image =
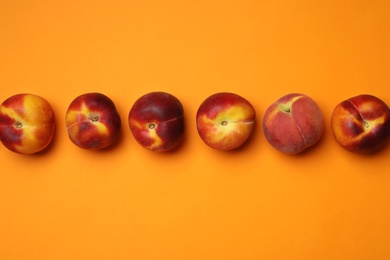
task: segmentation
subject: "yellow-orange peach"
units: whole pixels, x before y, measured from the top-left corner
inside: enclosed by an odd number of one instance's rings
[[[264,115],[263,122],[263,130],[266,138],[271,145],[278,150],[288,154],[296,154],[301,152],[307,148],[312,146],[317,143],[323,134],[324,128],[324,121],[322,113],[316,102],[311,98],[306,95],[298,93],[291,93],[282,97],[268,107]]]
[[[254,108],[250,102],[244,98],[236,94],[227,92],[221,92],[212,95],[202,102],[197,112],[196,119],[197,130],[202,140],[209,146],[217,150],[232,150],[241,146],[251,135],[253,131],[256,114]]]
[[[3,102],[0,107],[0,139],[4,146],[14,152],[22,154],[33,154],[41,151],[49,145],[54,135],[55,129],[55,121],[53,109],[46,99],[34,94],[23,93],[12,96]]]

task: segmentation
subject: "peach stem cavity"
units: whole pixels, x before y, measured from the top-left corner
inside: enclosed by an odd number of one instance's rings
[[[21,122],[17,122],[14,124],[15,128],[19,129],[23,127],[23,124]]]
[[[93,122],[95,122],[99,121],[99,116],[97,114],[93,113],[91,115],[90,113],[89,119]]]

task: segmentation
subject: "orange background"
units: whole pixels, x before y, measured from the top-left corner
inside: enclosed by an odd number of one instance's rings
[[[229,1],[216,0],[200,1],[158,0],[102,1],[23,1],[1,0],[0,7],[0,96],[1,101],[16,93],[28,92],[44,96],[52,105],[56,114],[57,131],[52,144],[45,152],[32,156],[16,155],[0,145],[0,259],[366,259],[390,259],[390,181],[389,166],[390,146],[371,156],[356,155],[343,150],[331,137],[329,121],[333,108],[344,99],[363,93],[370,93],[390,104],[390,0],[311,1],[255,0]],[[323,138],[314,149],[297,156],[284,155],[270,146],[264,137],[261,126],[262,115],[268,106],[281,96],[291,92],[303,92],[316,100],[324,113],[326,128]],[[257,111],[257,125],[253,136],[244,148],[233,152],[220,152],[207,147],[198,136],[195,123],[195,114],[200,103],[208,96],[219,91],[235,92],[248,99]],[[186,123],[185,139],[177,151],[163,154],[147,151],[136,143],[128,127],[127,116],[132,105],[141,95],[157,90],[169,92],[180,99],[185,109]],[[71,143],[66,132],[64,120],[67,107],[76,96],[93,91],[104,93],[116,103],[123,122],[121,138],[113,148],[99,152],[84,151]]]

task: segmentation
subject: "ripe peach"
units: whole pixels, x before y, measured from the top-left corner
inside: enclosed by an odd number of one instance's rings
[[[312,146],[317,143],[323,134],[324,128],[324,121],[322,113],[316,102],[311,98],[303,94],[295,93],[291,93],[282,97],[268,107],[264,115],[263,122],[263,130],[266,138],[271,145],[278,150],[288,154],[296,154],[301,152],[307,148]]]
[[[108,97],[100,93],[86,93],[75,98],[70,104],[66,113],[65,122],[69,137],[72,142],[79,147],[88,150],[97,150],[107,147],[115,142],[120,135],[121,123],[120,117],[112,100]]]
[[[42,97],[32,94],[23,93],[12,96],[3,102],[0,107],[0,139],[4,146],[14,152],[22,154],[33,154],[41,151],[48,146],[54,136],[55,124],[54,112],[50,104]]]
[[[205,144],[217,150],[232,150],[239,147],[249,138],[253,131],[256,114],[255,109],[249,101],[242,97],[236,94],[227,92],[221,92],[212,95],[202,102],[196,114],[196,122],[198,133]]]
[[[184,135],[184,111],[181,102],[174,96],[165,92],[151,92],[140,97],[133,105],[128,116],[128,121],[130,129],[136,141],[143,147],[152,151],[163,152],[171,150],[179,144]]]
[[[338,104],[333,111],[331,118],[331,127],[332,133],[336,141],[345,149],[352,152],[361,153],[369,153],[377,150],[383,146],[389,140],[390,134],[390,111],[388,106],[380,99],[374,96],[366,94],[362,94],[348,99]]]

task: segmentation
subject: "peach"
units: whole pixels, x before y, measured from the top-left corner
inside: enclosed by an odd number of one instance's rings
[[[380,99],[374,96],[366,94],[362,94],[348,99],[338,104],[334,109],[331,118],[331,129],[334,137],[338,144],[345,149],[352,152],[361,153],[369,153],[378,150],[388,142],[390,135],[390,114],[389,107]]]
[[[81,148],[88,150],[98,150],[110,146],[116,141],[120,134],[121,124],[121,120],[114,103],[110,98],[100,93],[86,93],[75,98],[70,104],[66,113],[65,122],[69,138],[76,145]]]
[[[204,100],[199,107],[196,116],[196,124],[199,135],[205,144],[217,150],[224,150],[226,151],[235,149],[243,145],[253,132],[256,114],[255,109],[249,101],[242,97],[234,93],[224,92],[215,93]]]
[[[33,94],[21,93],[10,97],[1,104],[0,109],[0,139],[5,147],[14,152],[22,154],[33,154],[43,150],[51,143],[55,130],[55,122],[54,113],[52,108],[48,101],[41,97]]]
[[[301,152],[307,148],[316,144],[323,134],[324,128],[324,121],[322,113],[316,102],[311,98],[306,95],[298,93],[291,93],[280,98],[268,107],[264,115],[263,122],[263,129],[266,139],[273,147],[282,152],[289,154],[296,154]]]
[[[149,150],[159,152],[163,152],[171,150],[177,146],[181,141],[184,135],[184,111],[181,102],[174,96],[168,93],[159,91],[146,94],[139,98],[133,105],[130,110],[128,117],[128,121],[130,129],[136,141],[143,147]]]

